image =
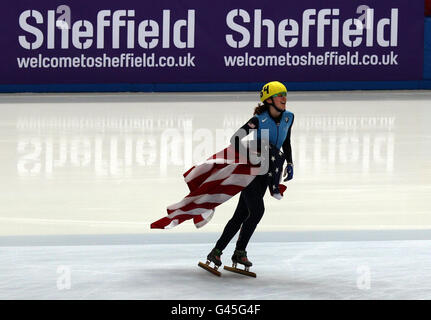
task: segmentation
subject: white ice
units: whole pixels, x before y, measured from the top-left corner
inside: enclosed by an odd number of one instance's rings
[[[149,224],[165,215],[167,206],[180,200],[188,193],[182,175],[189,167],[224,147],[234,131],[248,120],[257,101],[255,93],[158,94],[0,95],[0,298],[1,299],[431,299],[431,206],[429,200],[431,189],[431,93],[426,91],[354,92],[294,92],[289,94],[288,109],[295,113],[292,141],[295,167],[294,180],[288,183],[287,197],[279,201],[265,195],[266,212],[247,249],[258,277],[254,279],[224,271],[220,279],[197,267],[197,261],[204,260],[236,206],[237,196],[217,208],[213,220],[197,231],[190,221],[169,230],[149,230]],[[235,238],[221,257],[229,265]]]
[[[195,244],[178,244],[78,246],[17,247],[5,247],[0,249],[2,259],[0,267],[0,299],[7,299],[215,299],[424,299],[431,299],[431,268],[430,249],[431,241],[378,241],[340,242],[282,242],[254,243],[249,246],[257,278],[246,277],[222,270],[222,276],[218,278],[197,266],[197,261],[211,247],[211,243]],[[228,249],[224,260],[229,263],[232,247]]]

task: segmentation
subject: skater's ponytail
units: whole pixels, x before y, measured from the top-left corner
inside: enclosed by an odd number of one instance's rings
[[[259,115],[263,113],[264,112],[269,110],[269,104],[265,102],[263,103],[259,103],[257,107],[255,107],[253,115]]]

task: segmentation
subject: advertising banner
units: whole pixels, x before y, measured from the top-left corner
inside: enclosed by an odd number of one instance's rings
[[[2,3],[0,36],[2,47],[0,63],[0,84],[50,84],[187,83],[230,82],[262,82],[275,79],[282,81],[373,81],[422,80],[423,64],[423,50],[424,6],[421,0],[408,1],[404,0],[382,1],[369,0],[285,1],[219,1],[215,4],[196,0],[156,1],[125,0],[121,1],[42,1],[19,0],[15,3]]]

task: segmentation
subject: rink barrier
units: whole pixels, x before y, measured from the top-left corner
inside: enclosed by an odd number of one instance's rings
[[[260,90],[264,82],[239,83],[217,82],[212,83],[163,83],[141,84],[132,83],[102,84],[40,84],[18,85],[0,85],[0,93],[9,93],[32,92],[36,93],[85,92],[193,92],[246,91],[255,91]],[[290,91],[324,91],[347,90],[431,90],[431,18],[425,18],[424,31],[424,55],[423,76],[423,80],[403,81],[345,81],[323,82],[285,82]]]

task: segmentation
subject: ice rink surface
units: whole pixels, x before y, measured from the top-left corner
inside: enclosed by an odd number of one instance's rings
[[[288,95],[288,109],[296,114],[292,131],[292,142],[295,171],[294,179],[288,183],[287,197],[279,201],[265,195],[266,212],[247,250],[258,278],[254,279],[225,272],[219,280],[196,266],[197,262],[205,258],[236,206],[237,196],[216,209],[213,221],[199,230],[189,221],[171,230],[149,230],[149,224],[165,215],[167,206],[182,199],[188,192],[181,175],[193,165],[227,146],[230,136],[251,117],[258,100],[256,93],[210,93],[1,95],[0,100],[0,176],[0,299],[430,299],[431,285],[431,204],[431,91],[354,91],[350,92],[293,92]],[[223,261],[229,265],[234,243],[225,250]]]

